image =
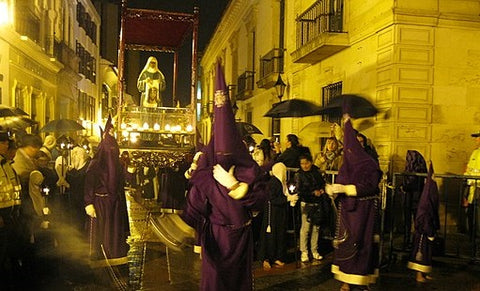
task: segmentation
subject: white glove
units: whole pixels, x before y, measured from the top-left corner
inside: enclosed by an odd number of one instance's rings
[[[193,161],[192,165],[193,164],[195,164],[195,166],[198,161],[200,157],[200,156],[204,153],[200,151],[198,152],[194,155]]]
[[[293,207],[294,207],[299,198],[298,194],[294,194],[292,195],[288,194],[287,197],[287,201],[291,202],[290,203],[290,206]]]
[[[186,172],[185,170],[184,176],[188,181],[192,176],[194,170],[190,167]]]
[[[48,229],[49,225],[49,221],[42,221],[40,225],[40,228],[44,229]]]
[[[325,190],[328,195],[331,195],[340,193],[344,193],[345,191],[345,186],[341,184],[328,184],[325,186]]]
[[[216,181],[218,182],[225,187],[230,190],[233,187],[238,183],[238,180],[233,176],[235,166],[231,167],[228,172],[220,165],[218,164],[213,167],[213,175]]]
[[[88,215],[93,218],[96,218],[96,214],[95,209],[93,205],[94,204],[90,204],[85,207],[85,210],[87,214]]]
[[[186,179],[190,179],[192,176],[194,171],[197,170],[198,166],[197,164],[198,160],[203,153],[203,152],[200,151],[195,154],[195,155],[189,169],[184,173],[184,175]]]

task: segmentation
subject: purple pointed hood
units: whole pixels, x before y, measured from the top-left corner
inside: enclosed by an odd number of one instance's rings
[[[120,153],[118,144],[116,140],[109,132],[113,127],[110,116],[106,123],[101,142],[99,143],[97,151],[94,157],[87,168],[87,172],[92,172],[99,177],[110,194],[116,197],[117,191],[123,189],[123,174],[119,159]]]
[[[381,172],[378,165],[360,144],[356,137],[356,132],[352,125],[350,119],[345,123],[344,130],[344,135],[343,162],[340,168],[336,183],[345,184],[352,184],[357,186],[357,192],[362,189],[358,189],[360,185],[368,185],[372,186],[374,185],[378,186]]]
[[[223,71],[220,63],[218,63],[216,69],[215,95],[214,98],[214,117],[211,140],[201,151],[205,153],[200,158],[198,164],[198,169],[213,167],[216,164],[220,164],[227,172],[231,166],[235,164],[235,175],[239,181],[245,182],[249,184],[253,182],[258,175],[260,168],[250,155],[246,147],[242,141],[240,134],[235,124],[235,120],[224,77]],[[191,178],[195,181],[194,177]]]

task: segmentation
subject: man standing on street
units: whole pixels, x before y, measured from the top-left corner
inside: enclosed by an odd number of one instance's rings
[[[12,279],[12,274],[15,269],[10,263],[13,263],[13,260],[9,260],[12,255],[14,244],[14,240],[11,238],[15,237],[15,224],[13,220],[15,201],[19,199],[20,191],[20,186],[18,178],[11,165],[11,161],[8,156],[10,137],[8,132],[0,131],[0,167],[3,169],[0,172],[0,273],[4,275],[7,280]],[[3,286],[8,289],[9,284]]]
[[[469,188],[467,192],[467,196],[465,198],[465,205],[468,206],[469,227],[473,242],[474,246],[473,254],[474,260],[480,262],[480,178],[477,180],[473,179],[469,179],[468,182]],[[472,153],[468,162],[466,170],[464,174],[471,176],[480,176],[480,136],[480,132],[471,134],[471,136],[475,138],[476,145],[476,149]]]

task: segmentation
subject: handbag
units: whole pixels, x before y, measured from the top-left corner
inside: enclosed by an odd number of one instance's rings
[[[308,212],[307,215],[307,221],[315,225],[320,225],[322,224],[323,216],[321,209],[322,208],[318,205],[314,205],[316,206],[311,207]]]
[[[330,199],[327,195],[322,195],[319,203],[313,206],[308,210],[307,215],[307,221],[315,225],[322,226],[330,226],[332,219],[332,207]]]

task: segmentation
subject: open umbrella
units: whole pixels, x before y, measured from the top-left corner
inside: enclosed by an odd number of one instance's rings
[[[369,100],[362,96],[354,94],[342,94],[342,95],[334,97],[329,101],[327,105],[317,112],[317,114],[330,116],[331,117],[341,117],[343,114],[343,110],[344,106],[349,107],[350,117],[355,118],[370,117],[375,115],[379,112],[376,108]]]
[[[240,134],[240,136],[242,136],[254,134],[263,134],[257,127],[250,123],[244,122],[236,122],[236,126]]]
[[[319,110],[321,110],[321,107],[309,101],[300,99],[291,99],[289,100],[283,101],[276,104],[263,116],[268,117],[278,118],[295,117],[303,117],[307,116],[318,115]]]
[[[15,108],[13,108],[8,106],[2,105],[0,105],[0,117],[8,117],[19,116],[22,114],[18,114],[16,111],[15,113]]]
[[[300,130],[299,135],[305,136],[324,137],[330,137],[332,134],[332,129],[333,123],[325,121],[314,121],[316,122],[311,122],[309,123]]]
[[[85,129],[82,125],[78,123],[74,120],[68,119],[56,119],[58,120],[53,120],[47,123],[40,131],[43,132],[65,132],[83,130]]]
[[[28,116],[30,115],[20,108],[16,107],[15,107],[16,108],[12,108],[13,112],[17,114],[19,116]]]
[[[28,127],[32,126],[38,123],[38,122],[29,118],[25,116],[11,116],[7,117],[0,117],[0,127],[7,129],[17,130],[24,129]]]

